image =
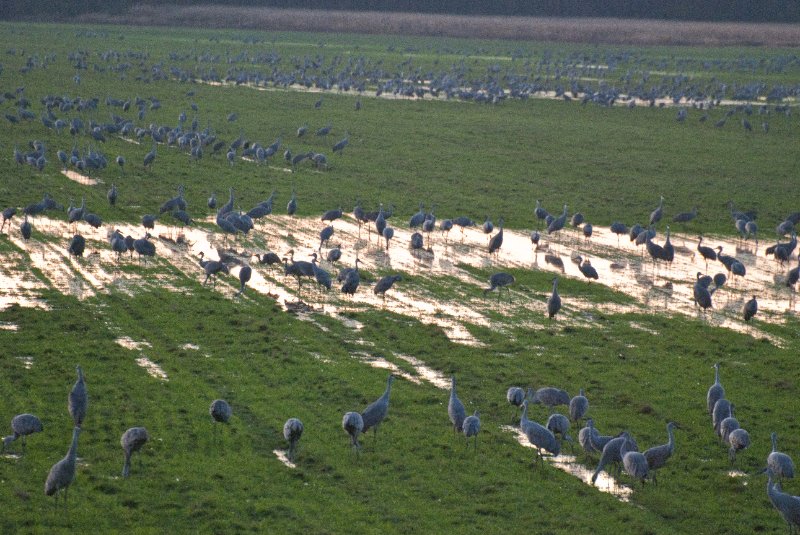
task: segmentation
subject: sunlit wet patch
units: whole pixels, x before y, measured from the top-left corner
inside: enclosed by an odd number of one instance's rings
[[[200,349],[200,346],[195,344],[190,343],[186,343],[179,347],[185,350],[191,350],[196,351]]]
[[[151,347],[150,343],[146,341],[136,341],[131,338],[127,336],[122,336],[115,339],[115,343],[127,349],[134,350],[140,350],[147,347]]]
[[[732,469],[727,472],[728,476],[732,478],[739,478],[746,477],[749,475],[748,474],[742,471],[734,469]]]
[[[22,459],[22,455],[21,454],[9,453],[2,453],[4,454],[0,454],[0,458],[17,461],[18,460]]]
[[[556,457],[546,456],[545,461],[557,468],[577,478],[588,485],[592,486],[603,492],[610,494],[614,496],[623,502],[629,502],[633,491],[631,488],[620,484],[605,472],[600,472],[594,484],[592,482],[593,471],[578,463],[574,455],[561,454]],[[504,431],[513,433],[520,444],[526,448],[537,449],[528,440],[526,435],[519,427],[504,425],[499,428]]]
[[[273,450],[273,454],[286,466],[293,469],[297,468],[297,465],[288,459],[287,452],[284,450],[275,449],[277,450]]]
[[[83,185],[90,186],[98,185],[99,181],[98,180],[81,174],[75,171],[71,170],[62,170],[61,173],[68,178],[73,181]]]
[[[0,330],[13,331],[18,331],[19,329],[19,325],[15,323],[11,322],[0,322]]]
[[[419,378],[408,373],[395,364],[380,356],[362,352],[354,352],[351,356],[373,367],[391,371],[393,375],[403,378],[415,384],[421,384],[421,380]]]
[[[24,368],[29,370],[32,369],[34,358],[31,356],[19,356],[15,359],[19,360],[22,364]]]
[[[415,372],[424,380],[430,383],[437,388],[448,390],[451,386],[451,381],[443,374],[429,367],[425,363],[418,359],[409,355],[395,353],[395,357],[408,363],[413,367]]]
[[[167,375],[161,367],[157,364],[152,361],[148,358],[143,355],[136,359],[136,362],[139,366],[144,368],[150,376],[164,381],[168,381]]]

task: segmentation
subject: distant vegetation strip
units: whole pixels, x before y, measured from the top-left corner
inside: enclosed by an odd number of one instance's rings
[[[333,11],[203,5],[198,6],[150,5],[136,5],[126,12],[117,14],[97,13],[84,15],[74,22],[110,23],[130,25],[249,29],[267,31],[301,31],[436,36],[580,43],[595,43],[629,45],[693,45],[716,46],[740,45],[782,47],[800,46],[800,25],[773,23],[724,23],[598,18],[561,18],[439,15],[435,14]]]

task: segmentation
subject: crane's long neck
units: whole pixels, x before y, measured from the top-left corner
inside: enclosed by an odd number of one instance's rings
[[[715,384],[720,384],[719,377],[719,364],[715,365]]]
[[[528,423],[527,414],[527,409],[528,405],[527,403],[523,403],[522,407],[523,407],[521,415],[520,423],[520,427],[524,429],[527,423]]]
[[[777,435],[774,431],[771,435],[772,449],[773,453],[777,451]]]
[[[456,382],[455,377],[452,377],[451,380],[451,397],[455,397],[456,395]]]
[[[672,424],[667,426],[668,438],[668,443],[667,443],[670,450],[674,447],[674,441],[673,428]]]
[[[77,457],[78,436],[79,438],[80,428],[75,427],[73,431],[73,439],[69,450],[67,454],[67,459],[74,463]]]

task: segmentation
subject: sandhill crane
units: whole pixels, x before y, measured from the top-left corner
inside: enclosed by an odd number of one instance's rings
[[[64,499],[65,507],[67,504],[67,491],[69,486],[73,481],[75,477],[77,453],[78,439],[81,430],[79,426],[73,429],[73,436],[71,444],[66,456],[52,466],[45,483],[44,489],[46,496],[54,496],[56,506],[58,502],[57,495],[59,490],[64,490]]]
[[[477,453],[477,444],[478,438],[477,436],[480,430],[480,416],[479,411],[476,410],[472,415],[465,418],[463,422],[463,433],[467,441],[467,447],[469,447],[469,438],[474,436],[474,448]]]
[[[668,436],[668,443],[652,447],[644,452],[644,456],[647,461],[653,482],[656,483],[656,471],[664,466],[669,458],[671,457],[674,451],[674,441],[673,430],[677,425],[673,422],[669,422],[666,427]]]
[[[358,437],[361,432],[363,432],[364,424],[361,414],[357,412],[348,412],[344,414],[342,421],[342,428],[349,434],[351,441],[351,446],[357,450],[360,449],[360,445],[358,441]]]
[[[39,418],[34,415],[25,413],[15,416],[11,421],[11,426],[13,434],[3,438],[2,443],[2,449],[5,450],[11,442],[22,436],[23,452],[26,446],[26,436],[43,431],[43,426]]]
[[[588,410],[589,403],[584,394],[584,390],[580,389],[578,394],[571,399],[569,405],[569,411],[570,419],[575,422],[579,422],[581,420]]]
[[[75,427],[80,428],[85,417],[88,405],[88,396],[82,368],[76,365],[77,379],[68,395],[68,407],[69,413],[72,418]]]
[[[124,452],[125,459],[122,474],[123,477],[128,477],[130,470],[130,461],[132,454],[142,448],[149,439],[149,435],[144,427],[133,427],[126,430],[121,437],[120,442]]]
[[[387,415],[389,406],[389,398],[392,384],[394,380],[394,375],[390,374],[387,380],[387,386],[382,396],[366,407],[361,414],[363,421],[363,432],[367,432],[370,428],[374,428],[372,432],[376,437],[378,428]]]
[[[452,424],[454,432],[463,432],[463,425],[466,415],[464,405],[457,396],[456,391],[456,381],[455,376],[451,376],[451,387],[448,405],[448,415]]]
[[[289,418],[285,423],[283,427],[283,433],[284,437],[289,443],[289,447],[287,455],[288,460],[293,462],[298,442],[301,437],[304,430],[303,422],[296,418]]]
[[[725,396],[725,391],[719,380],[719,363],[715,363],[713,367],[715,371],[715,377],[714,382],[708,390],[707,395],[707,408],[709,415],[713,415],[714,406],[719,399],[723,399]]]

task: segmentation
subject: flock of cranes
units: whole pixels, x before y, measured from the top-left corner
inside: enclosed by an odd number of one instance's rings
[[[506,399],[520,413],[519,426],[541,461],[545,455],[558,456],[563,442],[571,443],[570,428],[584,420],[590,406],[584,392],[571,398],[561,389],[546,387],[535,391],[511,386]],[[85,126],[76,118],[58,127],[57,111],[83,105],[96,109],[97,103],[65,100],[60,97],[49,101],[41,122],[49,129],[67,128],[90,136],[97,143],[104,143],[104,135],[116,133],[141,141],[150,136],[154,145],[141,162],[146,170],[157,164],[159,142],[187,150],[193,162],[202,159],[204,147],[213,153],[226,150],[207,128],[135,127],[133,122],[116,116],[110,123]],[[578,430],[577,439],[587,454],[600,456],[592,481],[608,466],[616,465],[636,481],[653,480],[674,452],[673,422],[667,423],[667,442],[641,452],[631,434],[626,431],[616,436],[601,436],[592,417]],[[429,88],[411,87],[408,79],[389,79],[376,91],[420,96],[429,91],[467,100],[499,103],[509,96],[520,99],[551,88],[564,99],[581,94],[585,102],[611,106],[623,96],[591,87],[570,76],[569,87],[547,88],[523,81],[506,90],[491,83],[477,88],[466,87],[466,73],[458,71],[454,84],[432,83]],[[332,222],[344,215],[341,207],[325,212],[320,219],[327,224],[319,233],[319,247],[309,260],[295,260],[293,249],[282,256],[272,252],[254,255],[260,265],[283,266],[285,276],[297,278],[298,290],[306,279],[330,291],[334,278],[322,265],[324,252],[335,232]],[[150,232],[165,214],[184,225],[193,224],[181,187],[177,195],[162,203],[158,214],[142,215],[143,236],[136,238],[112,230],[107,243],[119,260],[128,252],[146,261],[158,254]],[[65,495],[75,477],[79,436],[86,417],[88,398],[82,370],[78,367],[78,378],[67,400],[73,424],[73,437],[65,457],[53,465],[45,484],[45,495]],[[791,458],[777,450],[777,434],[772,434],[772,451],[767,460],[767,496],[790,526],[800,526],[800,499],[782,492],[779,481],[793,477]],[[667,226],[664,243],[656,243],[655,229],[664,216],[664,197],[650,214],[647,227],[612,222],[612,231],[643,247],[655,264],[673,262],[675,253]],[[253,230],[258,219],[271,215],[275,193],[244,214],[235,210],[233,189],[228,202],[217,210],[215,193],[209,198],[208,207],[216,211],[215,228],[233,238]],[[363,410],[344,413],[341,424],[355,452],[361,451],[360,436],[372,427],[374,436],[387,416],[394,375],[389,375],[383,395]],[[438,228],[446,242],[454,226],[464,229],[479,226],[467,216],[437,220],[433,207],[426,213],[421,206],[408,223],[415,230],[406,246],[416,251],[431,247],[432,235]],[[734,408],[722,394],[709,407],[716,431],[729,447],[730,460],[751,440],[734,417]],[[596,227],[577,212],[568,221],[568,206],[551,216],[537,200],[534,214],[546,227],[531,232],[531,243],[538,249],[541,241],[562,231],[568,224],[579,229],[586,240],[590,240]],[[477,448],[481,422],[479,411],[469,416],[456,393],[456,380],[453,376],[447,411],[454,431],[461,434]],[[397,238],[389,222],[393,207],[366,213],[359,202],[352,216],[371,233],[373,228],[387,251]],[[66,209],[67,221],[75,230],[67,246],[68,253],[80,258],[87,248],[86,239],[76,231],[82,221],[96,229],[105,223],[88,209],[84,198],[79,206]],[[262,164],[282,149],[280,138],[266,147],[240,138],[227,146],[225,157],[232,166],[240,155]],[[70,166],[81,172],[106,167],[107,157],[92,147],[81,153],[75,146],[71,152],[58,151],[57,156],[65,170]],[[124,454],[123,477],[129,477],[131,456],[145,446],[151,437],[145,427],[131,427],[119,438]],[[791,235],[790,241],[777,243],[765,250],[782,265],[791,258],[797,241],[792,228],[800,222],[791,215],[776,228],[778,235]],[[43,199],[24,207],[19,231],[25,241],[32,238],[34,217],[47,211],[65,212],[46,194]],[[11,419],[12,434],[2,440],[4,448],[20,437],[24,450],[27,436],[45,430],[38,417],[25,413]],[[695,303],[704,310],[712,307],[713,293],[727,282],[725,277],[709,277],[698,272],[693,294]],[[743,263],[717,249],[697,245],[704,260],[721,261],[730,278],[747,276]],[[268,78],[250,78],[235,62],[223,80],[259,84],[287,84],[291,77],[275,68]],[[497,219],[497,230],[487,215],[479,229],[488,236],[486,251],[497,258],[504,241],[504,220]],[[47,163],[45,145],[32,142],[28,153],[14,149],[14,160],[42,171]],[[354,295],[363,285],[357,257],[354,266],[343,269],[336,278],[344,295]],[[304,425],[298,418],[289,418],[282,428],[290,460],[295,460]],[[198,263],[207,284],[230,272],[231,261],[204,258],[202,251]],[[759,229],[753,214],[736,212],[731,204],[734,226],[743,239],[758,239]],[[317,152],[292,153],[287,147],[282,156],[295,168],[306,161],[318,168],[327,168],[327,155]],[[553,412],[544,425],[529,419],[529,406],[536,403],[551,407],[569,405],[569,417]],[[510,299],[515,277],[502,270],[492,274],[484,293],[505,288]],[[208,410],[214,423],[228,423],[234,412],[226,400],[214,400]],[[548,318],[554,319],[563,306],[558,290],[559,277],[554,277],[546,308]],[[382,277],[371,290],[385,300],[387,292],[403,278],[399,273]],[[332,88],[331,79],[309,74],[317,68],[307,64],[298,80],[320,87]],[[577,258],[580,272],[591,281],[603,277],[587,257]],[[157,109],[157,99],[138,99],[133,104],[141,122],[147,109]],[[238,269],[239,295],[243,293],[252,275],[252,266],[245,264]],[[314,131],[320,138],[332,132],[330,123],[317,129],[304,125],[297,130],[298,139]],[[742,309],[747,322],[759,312],[755,294]],[[674,216],[673,223],[682,224],[698,216],[697,206]],[[122,194],[113,183],[106,196],[111,207],[116,206]],[[324,258],[332,266],[342,255],[341,247],[331,247]],[[299,207],[296,191],[292,191],[285,213],[295,215]],[[1,232],[18,212],[14,206],[3,210]],[[332,153],[340,153],[349,145],[349,133],[331,147]],[[742,125],[748,132],[752,107],[741,107]],[[202,80],[203,74],[177,70],[171,76]],[[786,286],[794,286],[798,280],[797,266],[786,274]],[[357,87],[359,82],[340,77],[336,84]],[[637,95],[632,96],[655,104],[657,94]],[[115,161],[123,174],[128,161],[120,154]],[[161,67],[153,68],[152,76],[170,76]],[[18,120],[30,120],[20,102]],[[689,114],[682,107],[677,120],[684,122]],[[187,118],[184,113],[178,120],[182,127]],[[700,122],[709,115],[704,109]],[[314,108],[324,106],[321,98]],[[717,367],[716,385],[720,387]]]
[[[519,429],[537,453],[536,457],[541,465],[545,456],[558,457],[562,450],[562,441],[572,444],[573,440],[569,433],[573,425],[580,425],[589,412],[589,402],[582,388],[577,396],[571,397],[562,388],[544,387],[535,390],[512,386],[506,391],[506,398],[510,405],[523,411],[519,417]],[[612,465],[617,467],[617,473],[623,471],[634,481],[644,482],[649,479],[657,484],[657,471],[665,466],[675,451],[674,429],[678,427],[673,421],[666,424],[667,442],[642,451],[629,431],[623,431],[615,436],[601,435],[595,426],[593,418],[588,418],[576,436],[588,459],[600,454],[590,483],[595,484],[600,472]],[[66,455],[51,467],[44,485],[45,496],[54,496],[56,506],[59,493],[63,494],[66,507],[68,490],[76,476],[79,436],[87,416],[88,396],[83,371],[79,365],[76,369],[78,377],[68,396],[68,409],[73,425],[72,439]],[[755,474],[768,474],[767,494],[770,501],[786,521],[790,532],[800,525],[800,498],[782,491],[780,482],[794,478],[794,465],[790,456],[778,450],[776,432],[771,435],[772,447],[763,469]],[[716,434],[730,447],[730,462],[734,464],[736,452],[750,445],[749,435],[733,416],[733,405],[726,399],[717,362],[714,380],[706,395],[706,406]],[[342,418],[342,428],[349,437],[351,446],[357,453],[361,451],[360,435],[372,429],[376,438],[380,426],[388,416],[390,397],[395,376],[389,373],[384,393],[363,410],[346,412]],[[464,434],[468,448],[471,438],[476,454],[481,422],[479,410],[467,417],[465,407],[456,392],[456,378],[452,375],[447,411],[453,432]],[[151,438],[145,427],[131,427],[122,434],[120,441],[124,455],[122,477],[129,478],[132,454],[143,448]],[[11,423],[13,434],[3,439],[3,450],[19,437],[23,437],[23,452],[26,437],[45,430],[37,416],[25,413],[15,416]],[[295,462],[299,441],[304,431],[304,424],[292,416],[283,425],[283,435],[288,444],[287,459]],[[528,418],[530,404],[540,404],[551,410],[560,405],[567,405],[569,417],[554,411],[544,425]],[[214,423],[228,424],[234,411],[226,400],[216,399],[210,404],[209,413]]]

